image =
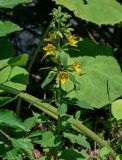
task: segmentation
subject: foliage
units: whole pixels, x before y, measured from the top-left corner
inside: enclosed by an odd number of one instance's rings
[[[117,100],[113,102],[111,107],[112,109],[113,116],[118,120],[121,120],[122,118],[122,114],[121,110],[122,106],[122,100],[120,99],[118,100]]]
[[[52,19],[48,26],[32,56],[22,52],[16,52],[11,33],[17,31],[21,31],[23,28],[9,20],[0,21],[0,108],[0,158],[9,160],[13,159],[22,160],[26,159],[35,160],[37,159],[42,160],[71,160],[88,160],[92,158],[95,158],[99,160],[104,160],[108,157],[109,158],[118,160],[121,159],[122,142],[121,139],[122,135],[121,130],[122,119],[121,108],[121,99],[117,99],[122,96],[122,80],[121,67],[114,56],[114,52],[116,49],[104,44],[99,44],[90,33],[91,40],[75,34],[72,21],[74,17],[70,15],[66,9],[60,6],[53,9],[50,15]],[[62,5],[72,11],[76,17],[80,18],[79,23],[83,20],[94,23],[98,25],[106,24],[113,25],[122,21],[122,6],[118,1],[114,0],[101,1],[91,0],[92,1],[84,0],[78,0],[70,2],[69,0],[54,0],[57,4]],[[12,14],[13,8],[17,11],[16,7],[19,3],[21,9],[27,5],[23,3],[33,2],[30,0],[0,0],[0,6],[2,12],[6,9],[9,13],[6,17]],[[93,113],[97,112],[101,107],[105,113],[112,110],[113,117],[110,112],[106,114],[112,117],[106,120],[105,117],[97,115],[97,119],[95,123],[93,121]],[[38,84],[36,89],[32,79],[35,78]],[[96,130],[97,124],[103,125],[103,128]],[[31,94],[33,87],[36,91],[35,96],[32,96]],[[92,155],[93,142],[90,140],[94,140],[94,152]],[[112,132],[108,134],[104,132],[108,129]],[[33,67],[39,75],[32,74],[34,73]],[[110,143],[114,144],[113,146],[114,150],[111,148]],[[93,125],[98,134],[98,135],[95,134]],[[44,97],[40,96],[40,93],[44,95]],[[27,91],[27,93],[22,91]]]
[[[114,25],[112,24],[120,23],[122,19],[122,14],[121,9],[122,11],[122,5],[121,7],[120,3],[115,0],[105,0],[107,1],[102,0],[96,1],[98,0],[80,0],[76,0],[72,2],[69,0],[54,0],[57,4],[64,5],[62,6],[66,7],[72,11],[73,11],[76,16],[82,19],[95,23],[99,25],[104,24],[109,24]]]

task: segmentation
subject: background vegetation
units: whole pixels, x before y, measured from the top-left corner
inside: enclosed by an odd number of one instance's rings
[[[30,159],[50,160],[54,159],[77,160],[92,160],[96,159],[100,160],[111,159],[122,160],[122,102],[121,98],[122,94],[122,79],[121,70],[122,58],[121,54],[122,50],[121,38],[122,32],[122,6],[121,1],[111,0],[81,0],[77,0],[73,1],[69,0],[33,0],[33,2],[30,0],[0,0],[0,90],[0,155],[1,159],[17,160]],[[54,20],[57,14],[50,14],[55,7],[57,10],[63,13],[68,13],[71,17],[67,18],[64,24],[64,31],[60,31],[64,37],[69,28],[65,28],[67,24],[72,25],[68,27],[74,28],[73,35],[76,35],[79,42],[77,48],[70,46],[63,50],[66,54],[62,53],[62,50],[58,50],[59,54],[58,60],[61,62],[61,70],[59,70],[60,65],[51,60],[50,56],[44,57],[44,48],[46,44],[44,39],[48,37],[50,32],[55,32],[56,38],[56,44],[61,38],[55,29],[57,26],[51,28],[51,24]],[[80,60],[80,75],[76,75],[71,72],[75,78],[73,78],[60,87],[60,84],[55,86],[56,76],[60,71],[65,70],[66,66],[71,65],[75,59]],[[55,73],[50,76],[48,67]],[[58,22],[61,23],[61,16]],[[63,96],[60,98],[60,91]],[[61,11],[59,6],[61,6]]]

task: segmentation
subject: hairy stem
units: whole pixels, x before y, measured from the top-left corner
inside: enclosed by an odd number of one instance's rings
[[[39,99],[33,96],[23,92],[21,92],[17,90],[7,86],[0,84],[0,89],[5,90],[5,91],[15,95],[17,95],[23,99],[27,101],[40,110],[44,112],[53,118],[57,120],[58,120],[57,111],[57,109],[51,105],[46,103],[44,103]],[[82,124],[79,120],[73,119],[72,126],[72,128],[81,133],[92,139],[94,141],[99,145],[102,147],[107,147],[110,151],[111,156],[112,156],[114,160],[117,154],[116,153],[105,140],[102,139],[98,136],[91,130]]]

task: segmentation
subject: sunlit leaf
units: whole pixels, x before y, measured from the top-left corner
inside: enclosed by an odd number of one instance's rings
[[[0,110],[0,124],[3,124],[7,126],[13,127],[18,129],[25,130],[25,126],[24,125],[20,119],[13,111],[7,110]]]
[[[118,99],[120,100],[115,100],[117,101],[113,102],[111,107],[113,116],[118,120],[122,120],[122,99]]]
[[[115,59],[112,55],[112,50],[108,47],[101,46],[94,44],[92,45],[91,50],[86,48],[87,44],[86,45],[87,41],[85,42],[79,42],[81,43],[79,48],[75,50],[70,51],[69,54],[68,64],[70,65],[74,63],[77,59],[79,61],[81,70],[79,73],[75,73],[77,72],[72,73],[80,84],[76,84],[77,86],[76,90],[74,90],[74,85],[72,81],[71,80],[67,80],[64,85],[62,85],[63,90],[67,91],[68,92],[67,97],[71,98],[75,98],[82,102],[82,101],[88,104],[93,107],[100,108],[108,104],[109,104],[117,98],[122,95],[122,86],[121,88],[122,80],[122,76],[121,71],[119,65]],[[96,51],[92,53],[94,49],[94,47]]]
[[[5,22],[0,21],[0,37],[5,36],[8,34],[9,34],[16,31],[20,31],[21,29],[19,26],[13,23],[8,21],[3,21]]]
[[[76,16],[84,20],[89,21],[95,23],[99,25],[104,24],[109,24],[114,25],[112,24],[120,23],[122,20],[122,5],[116,0],[83,0],[54,0],[56,3],[64,6],[70,10],[74,12],[75,16]]]
[[[15,6],[19,4],[25,3],[32,2],[32,0],[0,0],[0,8],[13,8]]]

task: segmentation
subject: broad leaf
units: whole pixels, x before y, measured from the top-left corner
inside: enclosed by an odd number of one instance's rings
[[[28,75],[27,71],[23,68],[15,66],[17,67],[15,67],[8,66],[6,67],[0,71],[0,78],[1,76],[0,83],[1,83],[7,86],[9,86],[16,89],[21,90],[25,90],[26,88],[27,83],[28,85]]]
[[[104,157],[110,153],[110,150],[106,147],[102,147],[104,148],[101,148],[99,152],[101,153],[99,153],[101,158],[106,158]]]
[[[19,26],[13,23],[8,21],[3,21],[5,22],[0,21],[0,37],[5,36],[8,34],[9,34],[16,31],[20,31],[21,29]]]
[[[0,67],[1,65],[1,60],[3,60],[9,58],[10,58],[16,55],[16,52],[14,48],[12,43],[6,38],[4,37],[5,38],[1,37],[0,40]]]
[[[13,111],[7,110],[0,110],[0,124],[3,124],[7,126],[13,127],[18,129],[25,130],[24,124],[22,122]]]
[[[80,84],[78,87],[77,91],[73,90],[74,85],[71,80],[67,80],[63,86],[62,84],[62,87],[64,90],[69,92],[67,96],[71,98],[76,98],[80,101],[83,101],[89,104],[94,107],[99,108],[100,108],[110,103],[116,99],[118,97],[122,95],[122,86],[121,88],[122,80],[122,76],[121,71],[117,62],[113,57],[109,56],[95,56],[97,57],[83,56],[84,57],[78,56],[80,57],[77,57],[81,65],[81,73],[74,73],[74,76],[75,74],[77,80]]]
[[[92,109],[93,111],[93,107],[89,104],[83,101],[77,101],[77,105],[81,108],[88,109]]]
[[[19,55],[15,57],[10,58],[8,61],[8,65],[15,66],[26,66],[28,59],[28,54],[23,54]]]
[[[117,98],[122,95],[122,86],[121,88],[122,80],[122,76],[121,71],[119,65],[115,59],[112,55],[112,51],[109,47],[101,45],[98,45],[86,39],[80,42],[79,43],[78,47],[74,50],[70,49],[68,53],[69,56],[68,61],[68,65],[72,65],[75,61],[79,61],[81,71],[77,73],[76,72],[70,73],[74,76],[77,81],[76,86],[74,91],[74,82],[71,81],[73,80],[67,80],[62,87],[64,91],[67,91],[67,97],[72,98],[76,98],[80,102],[84,102],[89,105],[93,107],[100,108],[108,104],[109,104]]]
[[[113,102],[111,107],[113,116],[118,120],[122,120],[122,99],[118,99],[120,100],[115,100],[117,101]]]
[[[55,147],[59,145],[60,143],[60,138],[56,135],[54,135],[54,133],[50,131],[47,131],[43,133],[42,136],[42,140],[39,141],[38,139],[38,144],[41,144],[41,146],[46,147]]]
[[[84,153],[76,151],[77,150],[70,149],[66,149],[62,151],[61,158],[65,159],[66,160],[87,160],[90,158],[86,155],[84,155]]]
[[[109,55],[107,56],[113,55],[112,50],[112,48],[105,45],[100,45],[96,44],[92,41],[89,39],[86,38],[84,39],[78,43],[78,47],[76,48],[69,48],[69,52],[68,52],[72,58],[75,57],[79,56],[77,55],[82,56],[91,56],[95,57],[97,55]]]
[[[21,138],[17,139],[13,138],[11,139],[12,141],[13,148],[14,147],[21,150],[26,152],[27,153],[32,154],[33,146],[30,139],[26,138]]]
[[[66,67],[68,62],[68,58],[67,54],[63,51],[59,52],[59,57],[61,64],[65,67]]]
[[[65,114],[67,111],[67,104],[66,103],[62,103],[58,108],[57,113],[58,115]]]
[[[64,133],[64,137],[69,139],[72,143],[76,143],[80,145],[85,147],[86,148],[90,148],[90,146],[88,142],[87,141],[84,136],[82,136],[78,135],[78,136],[74,134],[70,133],[68,133],[64,132],[63,135]]]
[[[104,24],[110,24],[112,25],[118,23],[122,21],[122,7],[120,3],[115,0],[82,0],[52,0],[54,1],[58,4],[65,6],[65,7],[74,12],[75,16],[76,16],[84,20],[92,22],[99,25]]]
[[[24,125],[26,129],[26,130],[30,131],[36,124],[36,118],[35,117],[31,117],[29,118],[24,121]]]
[[[34,131],[27,136],[27,138],[32,138],[30,139],[41,136],[43,132],[42,130],[36,130]]]
[[[9,160],[15,159],[16,156],[16,160],[22,160],[22,155],[20,154],[18,154],[18,150],[15,148],[11,150],[6,153],[7,154],[6,158]]]
[[[0,8],[13,8],[15,6],[19,4],[25,3],[32,2],[32,0],[0,0]]]

